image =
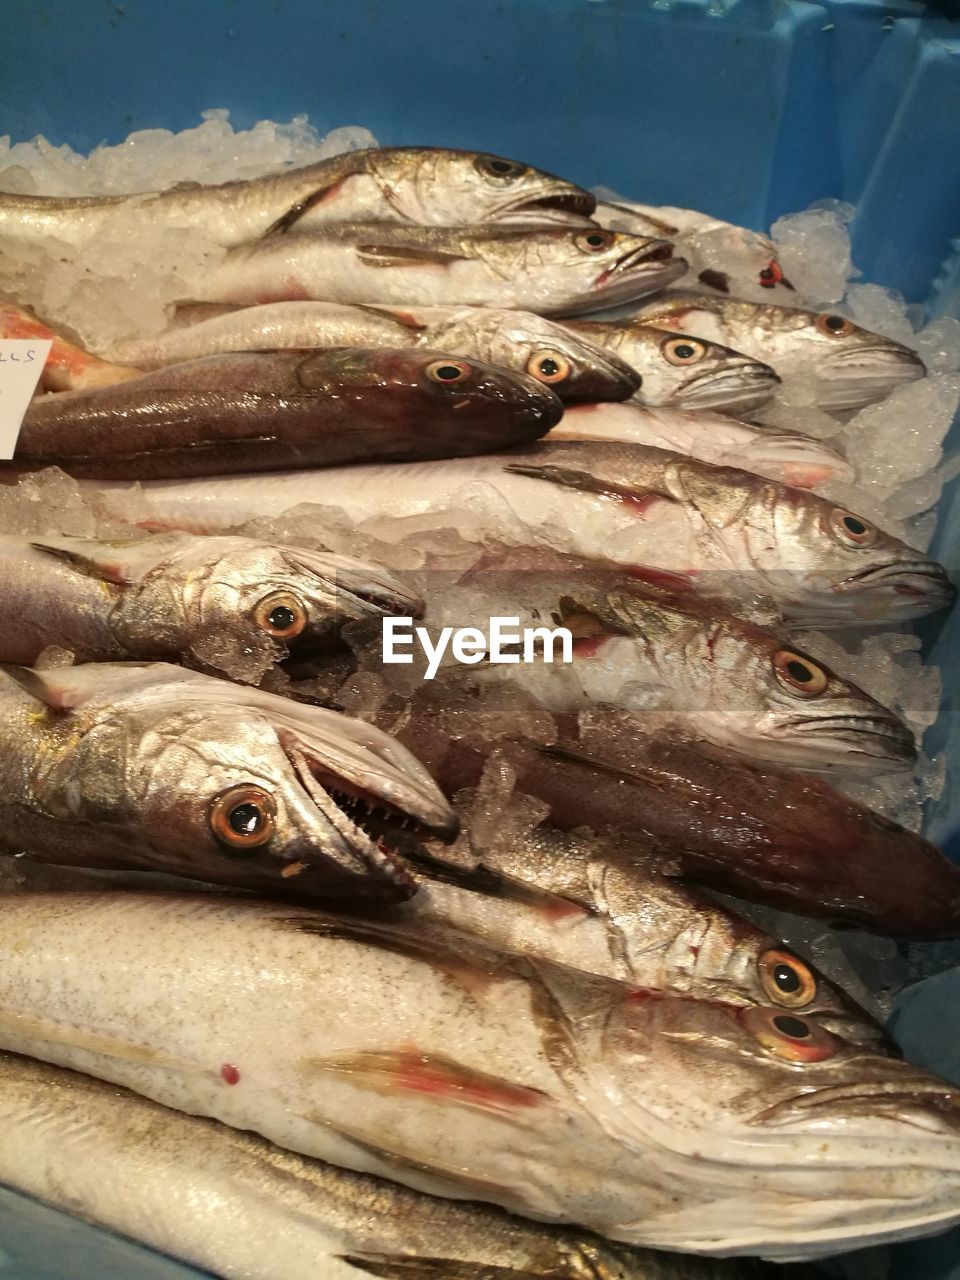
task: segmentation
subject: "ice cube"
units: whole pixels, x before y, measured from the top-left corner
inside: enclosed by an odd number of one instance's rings
[[[797,305],[807,305],[820,309],[843,298],[849,277],[853,274],[848,225],[855,211],[851,205],[838,201],[823,201],[802,212],[780,217],[771,229],[771,236],[777,245],[780,265],[797,292]]]

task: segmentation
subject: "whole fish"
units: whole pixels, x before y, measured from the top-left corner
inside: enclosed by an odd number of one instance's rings
[[[248,888],[281,890],[294,877],[333,898],[398,899],[413,893],[414,884],[394,853],[405,829],[415,825],[449,840],[456,831],[456,817],[425,769],[407,750],[382,731],[343,715],[163,664],[97,664],[44,671],[9,666],[0,671],[0,762],[2,830],[0,846],[13,854],[27,849],[38,861],[97,868],[144,868]]]
[[[565,325],[576,335],[616,355],[630,365],[643,379],[634,397],[642,404],[693,410],[724,410],[744,415],[765,403],[776,391],[780,379],[770,366],[724,346],[687,335],[666,334],[646,324],[627,321],[613,322],[565,321]]]
[[[264,651],[275,661],[308,659],[330,651],[344,622],[392,614],[410,616],[422,614],[423,601],[382,568],[328,553],[231,536],[205,538],[175,533],[122,542],[74,538],[0,538],[0,662],[32,665],[48,645],[71,651],[80,661],[165,660],[222,672],[217,649],[235,653]]]
[[[17,895],[8,896],[0,942],[0,1045],[133,1088],[156,1101],[257,1132],[282,1146],[433,1193],[487,1201],[548,1221],[572,1221],[615,1240],[711,1254],[753,1253],[797,1259],[943,1229],[960,1218],[960,1110],[952,1087],[911,1065],[837,1037],[812,1018],[773,1006],[740,1007],[649,992],[492,949],[456,931],[422,927],[417,931],[278,904],[156,895]]]
[[[394,1183],[345,1170],[280,1149],[255,1134],[165,1108],[139,1095],[81,1074],[5,1053],[0,1058],[0,1180],[73,1215],[151,1246],[228,1280],[434,1280],[789,1280],[796,1272],[758,1263],[663,1255],[616,1244],[577,1230],[552,1228],[510,1216],[492,1207],[426,1196]]]
[[[703,287],[742,298],[764,298],[776,290],[780,293],[792,292],[794,287],[784,274],[777,257],[777,246],[768,238],[749,229],[728,223],[697,211],[668,206],[650,206],[617,198],[598,200],[594,218],[602,227],[627,231],[632,234],[664,236],[674,242],[691,263],[690,273]]]
[[[565,830],[588,828],[605,834],[626,851],[640,849],[642,865],[747,899],[844,924],[855,924],[886,934],[928,939],[960,937],[960,870],[929,842],[838,792],[826,780],[780,768],[760,760],[753,764],[653,728],[608,707],[580,719],[579,727],[550,726],[544,742],[531,741],[535,720],[528,707],[499,703],[489,696],[480,702],[454,703],[443,688],[420,690],[399,716],[386,714],[377,719],[424,762],[448,795],[479,784],[491,749],[504,753],[518,792],[538,798],[550,824]]]
[[[716,467],[673,453],[637,445],[573,441],[552,443],[471,460],[277,473],[269,476],[152,483],[134,491],[122,485],[99,484],[91,497],[105,515],[160,527],[215,531],[315,503],[340,508],[353,523],[386,517],[424,517],[428,512],[433,526],[456,528],[467,538],[552,547],[578,555],[689,574],[705,587],[723,583],[725,595],[760,592],[774,598],[786,616],[832,625],[910,617],[947,606],[954,594],[944,568],[859,516],[826,499],[732,468]]]
[[[52,329],[27,310],[5,301],[0,301],[0,337],[21,340],[38,339],[52,341],[52,346],[44,366],[39,385],[45,391],[81,390],[127,381],[139,376],[140,370],[130,368],[121,363],[114,364],[97,357]]]
[[[543,314],[572,314],[626,303],[665,287],[685,273],[687,265],[665,240],[634,237],[593,227],[580,229],[475,227],[455,228],[398,226],[385,224],[344,223],[321,227],[309,233],[295,231],[230,250],[223,261],[212,267],[190,301],[245,304],[311,299],[343,303],[478,305],[526,309]]]
[[[501,680],[524,688],[544,707],[558,713],[576,713],[598,704],[615,705],[648,723],[681,726],[692,735],[736,754],[805,769],[867,770],[871,775],[914,765],[917,755],[913,734],[899,717],[783,635],[724,612],[692,592],[626,579],[622,571],[604,572],[589,563],[546,556],[535,560],[507,555],[487,559],[457,580],[455,597],[444,602],[442,622],[459,627],[487,627],[492,617],[518,618],[519,628],[547,624],[567,628],[573,636],[570,663],[557,665],[553,643],[533,661],[446,668],[453,690]]]
[[[360,220],[456,226],[493,220],[547,222],[581,221],[593,213],[596,198],[574,184],[516,161],[490,154],[439,148],[373,148],[348,152],[309,166],[258,178],[210,186],[185,182],[167,190],[129,195],[68,198],[0,193],[0,236],[36,241],[54,237],[74,243],[123,220],[146,221],[153,226],[201,228],[225,246],[236,245],[291,228]]]
[[[825,441],[797,432],[742,421],[724,414],[701,411],[693,412],[638,404],[635,400],[624,404],[573,405],[566,410],[560,423],[550,430],[550,442],[565,440],[596,440],[638,444],[680,453],[714,465],[740,468],[794,487],[815,489],[828,484],[854,480],[854,470],[847,460]]]
[[[58,464],[74,475],[119,478],[202,476],[300,466],[335,465],[374,458],[398,460],[479,452],[537,438],[562,417],[562,404],[550,389],[527,375],[434,352],[345,349],[321,352],[265,351],[218,355],[163,368],[122,384],[41,397],[29,405],[17,441],[14,462],[28,469]]]
[[[542,827],[519,834],[511,824],[509,807],[503,808],[503,829],[473,853],[466,837],[454,851],[418,857],[414,864],[421,886],[418,894],[391,914],[416,932],[424,921],[456,928],[497,948],[521,955],[535,956],[644,989],[745,1006],[774,1005],[811,1016],[843,1038],[876,1045],[887,1044],[881,1028],[866,1013],[801,958],[738,915],[676,880],[654,872],[634,844]],[[483,777],[510,764],[510,749],[490,756]]]
[[[631,309],[631,319],[657,328],[726,344],[772,366],[781,378],[802,382],[805,397],[812,395],[819,408],[835,412],[853,410],[882,399],[896,387],[924,376],[926,369],[917,353],[893,339],[865,330],[839,314],[823,313],[674,290]]]
[[[534,313],[474,307],[414,307],[394,308],[291,301],[237,309],[199,309],[199,319],[157,335],[123,342],[109,351],[111,358],[142,367],[154,367],[207,355],[243,350],[326,347],[425,347],[521,370],[552,388],[565,402],[626,400],[640,385],[640,376],[620,357]]]

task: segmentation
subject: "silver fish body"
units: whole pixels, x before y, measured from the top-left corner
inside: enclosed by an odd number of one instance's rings
[[[952,1087],[901,1061],[842,1040],[808,1017],[762,1006],[743,1008],[646,992],[492,949],[452,931],[397,929],[381,922],[328,916],[288,906],[151,895],[12,895],[6,903],[0,946],[0,1045],[132,1088],[157,1102],[258,1132],[283,1146],[433,1193],[489,1201],[543,1220],[577,1222],[615,1240],[711,1254],[753,1253],[798,1258],[943,1229],[960,1218],[960,1113]]]
[[[723,410],[744,415],[765,403],[776,391],[780,379],[770,366],[730,348],[687,335],[665,334],[646,325],[627,322],[568,321],[573,333],[615,354],[628,363],[643,379],[634,397],[642,404],[693,410]]]
[[[419,827],[449,839],[456,830],[455,815],[423,766],[387,734],[344,715],[164,664],[94,664],[43,672],[9,666],[0,673],[0,775],[2,779],[3,849],[56,864],[100,868],[139,868],[279,893],[296,876],[322,896],[395,900],[410,895],[414,884],[393,853],[405,826]]]
[[[118,196],[66,198],[0,193],[0,236],[30,240],[52,237],[77,242],[117,224],[117,220],[148,220],[153,226],[202,228],[224,246],[240,244],[271,232],[351,220],[361,220],[456,226],[491,220],[578,222],[593,212],[595,198],[574,184],[515,161],[477,152],[414,147],[371,149],[344,153],[313,165],[273,175],[210,186],[188,182],[163,191]]]
[[[110,358],[143,367],[153,367],[210,354],[244,350],[323,347],[419,346],[475,358],[525,372],[552,388],[565,401],[623,400],[630,396],[639,384],[639,375],[617,356],[534,313],[471,307],[415,307],[393,308],[293,301],[236,309],[211,309],[215,313],[180,326],[151,337],[129,340],[110,350]]]
[[[31,666],[48,645],[70,650],[79,661],[167,660],[226,674],[218,653],[262,652],[274,662],[291,655],[308,659],[329,650],[343,623],[387,614],[420,615],[424,602],[381,567],[328,553],[231,536],[205,538],[173,533],[123,542],[76,538],[0,538],[0,662]]]
[[[342,303],[371,303],[398,306],[463,304],[526,309],[543,315],[566,314],[629,302],[675,281],[687,270],[685,261],[675,256],[669,242],[588,228],[577,231],[546,227],[525,229],[490,227],[445,228],[346,223],[322,227],[308,233],[295,231],[235,249],[209,271],[192,301],[247,305],[288,300],[317,300]]]
[[[0,1059],[0,1180],[51,1205],[231,1280],[360,1280],[374,1276],[394,1280],[480,1280],[497,1274],[523,1280],[548,1275],[558,1280],[749,1280],[737,1263],[657,1255],[604,1241],[587,1233],[530,1223],[491,1207],[425,1196],[394,1183],[345,1170],[280,1149],[252,1133],[163,1107],[139,1095],[81,1074],[5,1053]]]
[[[634,401],[621,404],[572,405],[566,409],[560,423],[551,429],[550,442],[565,440],[594,440],[637,444],[677,452],[714,465],[734,467],[764,476],[789,486],[816,489],[832,483],[852,482],[855,470],[842,455],[825,442],[802,433],[742,421],[726,414],[643,405]]]
[[[954,592],[944,568],[855,514],[823,498],[733,468],[712,466],[677,454],[636,445],[571,440],[467,460],[280,473],[264,477],[224,477],[214,481],[155,482],[135,491],[116,484],[88,490],[105,515],[170,527],[216,531],[313,503],[339,508],[354,522],[428,515],[437,527],[459,528],[467,537],[517,545],[549,546],[573,554],[690,575],[715,594],[772,595],[786,616],[833,625],[915,616],[950,604]]]
[[[858,327],[843,316],[675,290],[631,310],[632,319],[658,328],[726,344],[772,366],[783,380],[803,380],[806,395],[812,390],[818,407],[835,412],[853,410],[883,398],[894,388],[924,376],[926,369],[918,354],[901,343]]]

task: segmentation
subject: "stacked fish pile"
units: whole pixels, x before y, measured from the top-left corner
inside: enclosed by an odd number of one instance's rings
[[[744,1280],[854,1247],[937,1231],[960,1220],[960,1098],[951,1086],[903,1061],[879,1024],[839,987],[709,891],[911,939],[960,936],[960,873],[933,846],[832,785],[911,768],[917,743],[903,719],[796,642],[787,628],[888,627],[950,605],[953,591],[942,566],[828,494],[856,479],[850,463],[823,440],[755,420],[783,384],[801,384],[817,411],[846,415],[925,375],[917,354],[840,316],[779,304],[790,289],[769,242],[687,211],[604,203],[570,183],[500,156],[426,149],[370,149],[264,179],[121,198],[0,197],[4,251],[56,240],[82,250],[125,220],[205,234],[221,251],[162,333],[127,337],[94,353],[15,300],[0,311],[5,337],[47,337],[54,343],[7,478],[29,497],[41,468],[60,467],[94,524],[0,538],[0,845],[15,859],[0,938],[0,1180],[230,1278],[407,1277],[417,1280]],[[425,658],[384,666],[383,629],[390,618],[419,622]],[[483,635],[496,615],[534,637],[498,662]],[[440,643],[455,625],[482,637],[459,665]],[[570,637],[570,661],[550,662],[555,629]]]

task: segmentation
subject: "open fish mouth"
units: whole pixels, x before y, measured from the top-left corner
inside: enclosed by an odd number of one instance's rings
[[[873,773],[887,765],[890,769],[908,767],[917,761],[917,749],[914,736],[907,726],[892,717],[842,715],[829,717],[813,717],[791,720],[784,726],[783,741],[809,755],[803,767],[814,767],[818,763],[824,767],[836,766],[852,769],[870,769]]]
[[[759,407],[773,396],[780,379],[772,368],[762,363],[749,361],[741,364],[708,371],[692,379],[678,389],[669,402],[681,408],[705,408],[728,406],[743,410]]]
[[[508,218],[533,222],[568,222],[575,218],[578,224],[590,220],[596,208],[596,198],[587,192],[569,191],[560,191],[539,196],[526,196],[501,206],[494,216],[499,219]],[[560,217],[550,216],[558,214],[566,216]]]

